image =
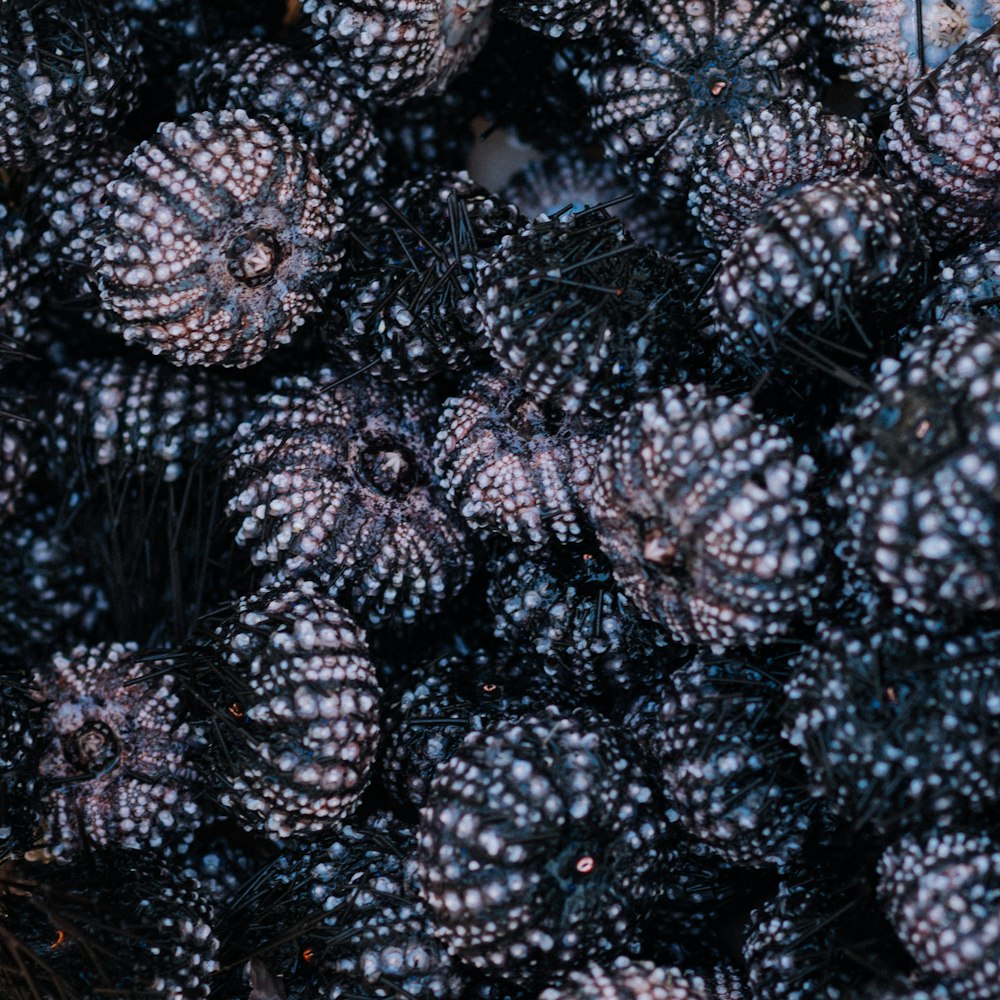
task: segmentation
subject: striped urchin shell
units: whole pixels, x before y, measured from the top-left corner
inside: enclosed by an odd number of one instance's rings
[[[484,332],[496,360],[538,404],[547,404],[571,414],[588,409],[611,417],[644,390],[659,383],[667,362],[682,353],[676,332],[683,324],[689,294],[677,265],[669,258],[634,243],[624,232],[621,223],[601,207],[557,219],[539,218],[515,234],[505,237],[481,269],[477,304]]]
[[[745,112],[728,132],[697,150],[692,160],[692,186],[688,196],[688,208],[695,217],[702,237],[719,248],[735,242],[760,214],[765,204],[799,185],[833,177],[859,175],[871,159],[871,142],[865,125],[827,112],[817,103],[791,98]]]
[[[466,173],[434,173],[402,184],[389,199],[373,204],[352,231],[360,250],[352,246],[340,293],[340,308],[329,317],[323,329],[335,353],[344,353],[352,363],[392,377],[393,381],[425,381],[441,371],[467,371],[484,350],[474,305],[476,264],[504,234],[512,233],[521,221],[515,209],[476,184]]]
[[[377,186],[384,165],[382,147],[363,103],[353,95],[354,84],[348,77],[325,70],[316,59],[278,43],[260,43],[251,39],[212,51],[186,67],[187,85],[191,93],[178,104],[182,114],[200,110],[216,111],[238,108],[279,119],[315,154],[320,169],[337,185],[336,192],[347,199],[359,191]]]
[[[946,819],[968,811],[975,813],[995,811],[1000,791],[1000,658],[979,640],[967,637],[935,643],[850,635],[837,628],[823,628],[816,641],[796,654],[786,689],[783,734],[798,750],[801,760],[831,807],[858,827],[869,824],[877,831],[911,826],[923,819]]]
[[[71,864],[20,863],[0,868],[0,909],[9,923],[0,939],[0,982],[5,996],[79,998],[100,996],[157,1000],[201,1000],[208,997],[214,974],[218,971],[219,942],[213,932],[215,913],[199,884],[150,859],[127,859],[119,854],[85,858]]]
[[[539,1000],[727,1000],[713,991],[709,992],[709,987],[700,976],[683,972],[679,969],[660,967],[651,962],[637,962],[624,957],[603,965],[592,962],[584,969],[568,973],[559,985],[547,988],[540,995]]]
[[[798,619],[809,612],[823,585],[820,530],[807,499],[814,473],[812,458],[797,454],[790,438],[752,413],[748,399],[711,398],[702,387],[690,385],[670,388],[623,413],[609,438],[601,458],[593,508],[600,542],[620,585],[644,614],[668,628],[677,641],[723,647],[774,642],[788,633]]]
[[[781,739],[779,721],[782,690],[780,682],[747,662],[700,656],[668,677],[660,699],[658,754],[668,808],[687,833],[725,861],[746,866],[786,865],[802,852],[811,827],[814,808],[808,793],[806,776],[797,765],[794,751]]]
[[[595,36],[614,26],[616,20],[621,16],[624,3],[620,0],[497,0],[498,14],[521,25],[543,33],[553,38]]]
[[[44,840],[54,855],[68,857],[83,855],[94,849],[127,849],[168,853],[173,842],[183,841],[200,822],[200,811],[195,795],[197,776],[191,762],[198,740],[187,723],[181,721],[181,704],[175,692],[175,678],[168,672],[169,662],[140,656],[136,644],[106,643],[92,647],[78,646],[67,655],[59,654],[34,674],[33,693],[44,709],[40,736],[39,805]]]
[[[1000,244],[992,240],[974,246],[965,253],[944,259],[920,306],[918,315],[923,324],[939,324],[953,320],[970,319],[980,316],[988,316],[1000,321]]]
[[[247,828],[274,837],[293,837],[327,829],[355,808],[367,784],[379,745],[380,691],[363,632],[339,605],[306,582],[293,588],[273,587],[238,601],[232,620],[220,626],[206,653],[211,660],[207,669],[218,692],[216,709],[221,741],[211,770],[223,805],[235,811]]]
[[[83,361],[56,373],[57,396],[48,414],[45,438],[67,476],[94,477],[101,468],[113,469],[116,476],[155,474],[173,483],[208,455],[210,449],[234,428],[238,408],[230,391],[201,372],[178,371],[147,358],[113,358]]]
[[[994,0],[898,0],[834,0],[823,6],[827,35],[833,41],[834,60],[844,68],[848,79],[859,84],[861,95],[886,103],[900,98],[915,81],[940,65],[962,45],[988,29],[1000,14],[1000,3]]]
[[[890,592],[894,603],[919,611],[958,618],[970,612],[1000,609],[1000,502],[1000,325],[991,317],[928,328],[906,347],[901,361],[884,360],[875,378],[874,391],[859,403],[847,422],[834,430],[834,440],[846,453],[846,467],[830,502],[845,513],[847,538],[840,552],[853,569],[878,579]]]
[[[313,375],[279,380],[271,393],[262,398],[256,418],[239,426],[228,477],[235,489],[228,509],[244,518],[236,540],[253,545],[252,560],[258,565],[272,564],[277,578],[311,577],[371,625],[412,620],[421,612],[433,612],[460,590],[472,572],[473,557],[463,520],[449,505],[433,474],[431,448],[437,411],[427,392],[398,393],[390,386],[355,377],[347,380],[324,368]]]
[[[1000,24],[960,50],[929,77],[892,106],[889,127],[880,139],[891,181],[915,194],[926,219],[925,231],[936,249],[943,249],[995,231],[1000,215]]]
[[[312,17],[307,29],[322,46],[336,52],[335,61],[343,60],[379,103],[397,103],[420,94],[441,94],[454,77],[463,71],[482,48],[488,36],[492,0],[318,0],[303,0],[303,10]]]
[[[341,206],[309,151],[277,120],[256,120],[240,110],[197,114],[179,122],[162,124],[153,139],[140,145],[126,160],[120,176],[108,185],[94,260],[103,306],[118,319],[126,341],[138,342],[174,363],[244,367],[259,361],[271,347],[289,342],[293,330],[318,308],[340,263]]]
[[[0,170],[31,170],[42,162],[58,161],[76,155],[110,135],[137,103],[137,92],[145,78],[139,47],[128,24],[114,5],[90,3],[86,0],[47,0],[43,3],[6,2],[0,8]]]
[[[878,863],[879,891],[897,935],[923,971],[947,979],[952,996],[980,1000],[994,998],[1000,977],[1000,846],[986,833],[960,830],[937,830],[923,834],[908,834],[887,850]]]
[[[749,108],[795,93],[809,97],[808,32],[795,2],[787,0],[674,0],[649,4],[647,18],[627,18],[620,26],[623,36],[611,36],[580,76],[590,98],[592,124],[613,152],[627,161],[639,179],[667,195],[676,195],[684,185],[694,148],[722,133]]]
[[[724,256],[711,293],[712,331],[730,344],[746,364],[761,369],[774,360],[820,370],[832,370],[854,363],[860,352],[869,351],[880,330],[880,322],[910,301],[921,275],[927,249],[914,208],[886,182],[879,179],[842,177],[812,183],[771,202]]]
[[[563,544],[579,540],[589,529],[589,512],[598,459],[604,439],[585,425],[575,427],[563,420],[554,425],[508,375],[483,375],[445,403],[435,447],[435,470],[449,500],[473,527],[504,535],[522,546],[536,549],[553,541]]]
[[[544,715],[501,721],[468,735],[458,752],[438,770],[421,815],[417,856],[420,891],[438,924],[438,933],[451,954],[477,969],[500,971],[515,981],[531,975],[537,965],[566,964],[621,948],[632,937],[660,893],[658,874],[668,859],[662,808],[626,743],[605,720],[588,714],[564,715],[551,708]]]

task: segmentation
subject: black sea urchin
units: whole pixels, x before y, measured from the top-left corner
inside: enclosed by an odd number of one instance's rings
[[[564,715],[553,709],[543,715],[505,721],[467,736],[461,748],[437,773],[422,811],[417,855],[420,890],[438,924],[438,933],[451,953],[476,968],[501,971],[512,980],[529,976],[538,965],[561,964],[620,948],[647,915],[660,892],[658,876],[669,856],[661,807],[628,746],[605,720],[585,715]]]
[[[774,642],[790,631],[818,597],[822,584],[820,525],[811,512],[808,496],[815,466],[777,426],[767,424],[753,413],[748,399],[711,398],[702,387],[689,385],[671,388],[623,413],[602,454],[593,508],[600,541],[621,586],[644,614],[668,628],[677,641],[723,646]]]
[[[289,342],[293,330],[318,308],[343,255],[339,243],[341,205],[310,154],[283,124],[271,119],[256,120],[239,110],[197,114],[180,122],[162,124],[154,138],[136,148],[106,192],[95,257],[102,305],[117,318],[127,342],[138,342],[176,364],[246,366],[258,362],[271,347]]]
[[[377,626],[389,619],[411,621],[421,612],[433,612],[462,588],[473,569],[473,556],[461,517],[451,509],[433,474],[430,448],[436,412],[428,393],[419,391],[403,396],[391,387],[359,378],[341,379],[327,368],[307,377],[279,380],[271,393],[262,398],[257,416],[239,426],[229,478],[236,490],[228,507],[243,518],[237,541],[253,544],[253,562],[273,566],[279,578],[314,578],[368,622]]]
[[[200,699],[213,708],[210,774],[222,804],[236,813],[247,828],[274,837],[300,837],[328,828],[355,808],[367,783],[378,748],[380,693],[363,632],[340,607],[310,583],[300,583],[294,588],[275,587],[239,601],[230,622],[221,625],[205,650],[205,681],[199,685]]]

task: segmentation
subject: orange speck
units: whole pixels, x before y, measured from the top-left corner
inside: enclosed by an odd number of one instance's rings
[[[64,931],[60,930],[57,933],[56,939],[51,943],[50,948],[54,949],[57,948],[63,944],[66,936]]]
[[[596,866],[595,859],[590,856],[583,856],[577,860],[575,867],[577,872],[581,874],[590,874]]]
[[[314,950],[310,948],[306,948],[302,953],[302,957],[306,962],[310,962],[314,959],[315,955]]]
[[[239,704],[233,701],[227,708],[228,713],[237,721],[242,721],[246,715]]]

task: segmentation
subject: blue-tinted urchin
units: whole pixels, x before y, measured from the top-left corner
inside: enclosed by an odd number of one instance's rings
[[[662,774],[669,814],[687,833],[725,861],[744,866],[787,865],[802,854],[812,828],[816,804],[808,792],[806,776],[795,760],[794,750],[781,739],[779,720],[782,696],[781,679],[747,661],[700,656],[665,679],[659,695],[659,718],[653,729],[654,757]]]
[[[256,415],[239,426],[227,475],[233,490],[228,510],[243,518],[236,541],[251,546],[254,563],[271,567],[276,579],[312,578],[350,609],[364,625],[415,620],[418,614],[436,612],[462,589],[473,569],[474,554],[462,517],[452,509],[433,472],[431,445],[438,412],[430,392],[421,390],[404,395],[391,386],[357,377],[344,380],[327,368],[306,376],[278,379],[273,390],[260,399]]]
[[[716,647],[771,643],[788,634],[811,610],[823,586],[821,529],[808,500],[816,466],[808,455],[798,453],[790,437],[752,412],[750,401],[710,396],[703,387],[688,385],[668,389],[626,411],[615,426],[601,458],[594,507],[599,539],[622,588],[644,614],[668,629],[679,643],[701,642]]]
[[[1000,786],[1000,661],[987,640],[976,635],[935,641],[903,634],[851,635],[836,627],[822,627],[817,638],[794,657],[787,686],[782,734],[796,747],[818,793],[825,795],[829,807],[859,829],[868,826],[877,831],[905,828],[921,820],[933,820],[995,810]]]
[[[497,0],[498,14],[519,24],[554,38],[576,38],[597,36],[614,28],[616,22],[622,16],[624,5],[623,0]]]
[[[989,28],[1000,14],[1000,5],[994,0],[886,0],[833,0],[823,6],[827,34],[832,43],[834,61],[844,69],[847,79],[859,84],[860,93],[876,102],[889,103],[904,95],[917,80],[940,65],[962,45]]]
[[[975,245],[964,253],[944,258],[921,303],[918,315],[922,324],[939,324],[955,319],[989,316],[1000,322],[1000,246],[995,239]]]
[[[890,114],[890,125],[880,140],[889,177],[893,184],[909,193],[923,213],[925,233],[935,249],[946,250],[995,233],[1000,219],[1000,23],[964,47],[894,105]]]
[[[126,160],[118,177],[106,187],[93,262],[103,308],[114,318],[127,342],[137,342],[177,365],[218,365],[241,367],[257,363],[271,348],[289,342],[293,331],[319,309],[341,259],[342,204],[305,146],[280,122],[272,118],[253,119],[244,110],[225,110],[162,124],[152,139],[139,145]]]
[[[722,134],[747,110],[794,93],[811,96],[812,61],[807,26],[796,3],[785,0],[741,0],[737,4],[715,0],[672,0],[646,5],[646,11],[623,19],[603,42],[599,52],[584,63],[579,76],[590,98],[592,123],[607,147],[624,161],[641,182],[668,195],[679,195],[687,182],[691,156],[697,146]]]
[[[859,402],[845,423],[834,429],[834,440],[845,453],[846,467],[831,500],[845,518],[847,536],[839,551],[853,571],[876,579],[890,592],[893,602],[920,612],[957,619],[970,612],[1000,608],[1000,508],[996,499],[1000,481],[1000,328],[991,317],[928,328],[907,346],[900,361],[885,360],[875,376],[874,391]]]
[[[478,969],[500,972],[512,980],[529,980],[540,971],[619,950],[634,939],[662,892],[660,874],[668,866],[670,854],[661,804],[634,757],[634,749],[607,721],[588,713],[567,714],[551,709],[544,714],[502,721],[468,735],[456,754],[438,770],[421,815],[417,856],[420,891],[438,925],[437,933],[453,955]]]
[[[899,313],[916,294],[927,252],[916,209],[888,183],[877,178],[840,177],[809,184],[769,203],[724,255],[711,292],[711,330],[742,363],[760,371],[773,366],[838,373],[871,355],[874,345],[897,331]]]
[[[238,601],[230,620],[220,625],[202,653],[204,669],[195,689],[201,704],[207,703],[211,731],[209,777],[223,806],[233,811],[246,828],[274,838],[303,837],[328,829],[355,809],[370,778],[379,743],[380,691],[363,632],[340,606],[308,582],[292,587],[275,586]]]

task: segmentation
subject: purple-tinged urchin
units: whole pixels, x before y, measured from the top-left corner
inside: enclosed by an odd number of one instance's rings
[[[1000,4],[995,0],[887,0],[833,0],[823,5],[827,36],[832,41],[834,61],[843,68],[848,79],[860,85],[859,93],[875,102],[888,104],[903,96],[917,80],[938,67],[962,45],[988,29],[1000,16]]]
[[[0,984],[6,997],[27,998],[142,997],[151,1000],[205,1000],[219,969],[214,909],[197,882],[147,858],[117,854],[107,857],[88,857],[67,865],[24,863],[0,866],[0,913],[4,918],[4,932],[0,936]]]
[[[32,694],[44,708],[39,737],[38,796],[42,840],[54,857],[73,858],[95,851],[125,849],[166,854],[175,849],[186,850],[185,843],[202,819],[195,792],[199,780],[192,761],[201,740],[182,716],[182,708],[168,662],[140,655],[136,644],[105,643],[91,648],[80,646],[34,671]]]
[[[802,853],[814,824],[816,803],[809,795],[807,778],[796,760],[794,750],[781,739],[779,717],[782,698],[782,684],[769,671],[740,660],[700,656],[667,677],[660,692],[659,717],[653,733],[654,756],[662,775],[669,814],[683,829],[721,859],[737,865],[753,867],[772,865],[786,867]]]
[[[958,830],[937,830],[922,834],[908,834],[888,849],[878,864],[878,889],[890,920],[904,946],[924,972],[945,982],[952,996],[970,1000],[995,1000],[1000,979],[1000,845],[987,833]]]
[[[351,363],[397,382],[426,381],[443,371],[465,372],[486,354],[475,305],[476,267],[503,236],[514,232],[522,221],[515,209],[477,184],[465,173],[434,173],[402,184],[389,198],[372,204],[355,224],[339,293],[339,308],[331,310],[321,329],[335,356],[344,354]]]
[[[431,447],[438,409],[429,392],[421,390],[402,395],[391,386],[356,377],[345,379],[332,370],[322,369],[312,375],[278,379],[273,390],[259,400],[256,416],[238,426],[227,476],[233,488],[229,511],[243,518],[236,541],[252,546],[252,559],[256,565],[272,566],[275,579],[312,578],[346,605],[362,621],[374,626],[415,620],[420,613],[434,613],[459,592],[471,575],[475,557],[462,516],[452,509],[433,472]]]
[[[126,341],[139,343],[177,365],[218,365],[244,367],[258,362],[273,347],[290,342],[293,331],[318,310],[339,266],[342,205],[305,146],[277,119],[253,119],[243,110],[225,110],[161,124],[154,138],[138,146],[126,160],[120,174],[106,189],[94,260],[102,305],[119,325]]]
[[[304,0],[303,9],[310,17],[304,28],[315,40],[321,52],[335,65],[345,65],[358,80],[360,87],[378,103],[395,103],[424,94],[442,94],[455,77],[464,71],[486,43],[489,31],[492,0],[320,0]]]
[[[581,540],[590,530],[589,514],[598,459],[603,445],[603,433],[583,422],[551,418],[508,374],[487,374],[478,378],[445,403],[435,446],[435,470],[449,500],[473,528],[507,537],[522,546],[535,550],[551,542],[566,544]]]
[[[1000,223],[1000,24],[966,45],[892,107],[889,127],[880,139],[890,181],[911,194],[924,216],[924,229],[935,250],[946,250],[995,233]]]
[[[679,643],[701,642],[716,647],[770,643],[785,637],[812,608],[823,586],[821,527],[808,501],[816,466],[808,455],[798,454],[791,439],[775,425],[769,425],[752,412],[749,399],[712,398],[701,386],[672,387],[623,413],[608,440],[599,467],[594,509],[599,539],[621,587],[644,614],[668,629]]]
[[[365,105],[353,95],[353,84],[349,77],[323,68],[309,53],[300,52],[282,44],[249,39],[210,51],[185,68],[186,90],[177,106],[181,115],[203,110],[214,111],[240,108],[253,115],[263,115],[278,119],[315,155],[319,168],[335,186],[338,195],[346,200],[358,195],[368,196],[369,190],[378,186],[384,166],[383,149]]]
[[[698,365],[697,342],[685,324],[690,293],[677,262],[633,242],[624,232],[621,222],[600,207],[554,219],[540,218],[503,239],[480,271],[477,302],[485,336],[495,359],[536,402],[571,414],[590,411],[610,417],[638,396],[662,383],[664,378],[698,377],[689,368]]]
[[[847,535],[839,551],[852,571],[875,578],[891,595],[894,603],[921,613],[960,618],[968,613],[1000,609],[1000,508],[997,497],[1000,486],[1000,327],[991,317],[975,320],[955,320],[943,326],[927,328],[905,347],[901,360],[884,360],[876,374],[873,391],[859,402],[845,422],[834,429],[832,441],[843,453],[846,466],[830,502],[844,514]]]
[[[238,602],[230,620],[220,625],[203,651],[204,677],[197,686],[198,701],[209,701],[215,735],[207,768],[222,805],[233,811],[247,829],[276,838],[301,837],[330,828],[355,809],[371,775],[380,740],[379,714],[381,694],[363,632],[341,607],[307,581],[294,586],[265,589]]]
[[[878,178],[839,177],[808,184],[769,203],[724,255],[711,292],[711,332],[745,365],[761,371],[776,365],[823,372],[844,373],[872,352],[873,344],[896,333],[899,315],[917,291],[927,253],[916,208],[889,183]]]
[[[633,748],[606,720],[587,713],[564,714],[553,708],[541,715],[501,721],[467,736],[462,746],[438,771],[421,814],[417,854],[419,890],[438,924],[437,933],[452,955],[477,969],[501,973],[510,980],[529,981],[541,971],[621,950],[631,945],[661,894],[661,876],[669,866],[670,851],[661,802],[636,761]]]
[[[973,246],[966,252],[943,259],[917,311],[921,325],[936,325],[964,318],[988,317],[1000,322],[1000,245],[994,240]]]
[[[766,204],[798,187],[829,178],[861,175],[871,160],[871,142],[867,129],[860,123],[827,112],[819,103],[793,98],[746,111],[727,132],[699,147],[692,158],[692,183],[687,206],[695,218],[701,235],[710,243],[722,249],[735,242],[760,215]]]
[[[852,635],[837,627],[824,626],[792,659],[783,715],[783,735],[795,746],[818,794],[824,795],[830,808],[858,828],[869,827],[878,832],[965,814],[995,811],[1000,792],[1000,660],[987,637],[967,636],[944,640],[921,639],[906,633]]]
[[[93,4],[84,0],[49,0],[43,3],[8,2],[0,6],[0,171],[30,171],[42,162],[56,162],[78,155],[115,132],[125,117],[138,103],[137,92],[145,78],[140,47],[131,28],[114,4]]]
[[[592,124],[607,146],[644,185],[672,198],[679,195],[686,184],[695,147],[722,134],[749,109],[795,94],[811,97],[812,56],[807,27],[796,2],[785,0],[667,0],[660,2],[649,1],[637,16],[626,17],[617,26],[619,34],[608,35],[597,55],[590,58],[578,72],[590,99]]]

